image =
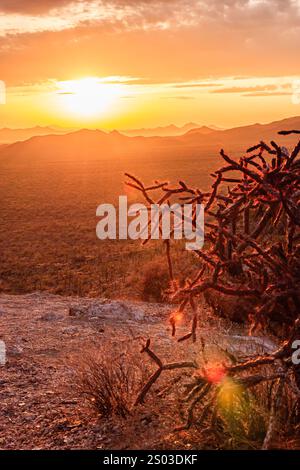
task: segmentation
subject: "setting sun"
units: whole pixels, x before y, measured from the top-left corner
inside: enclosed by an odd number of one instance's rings
[[[63,111],[82,117],[94,117],[102,115],[113,107],[122,91],[122,85],[117,83],[103,83],[98,78],[92,77],[88,77],[77,80],[73,80],[58,82],[59,91],[57,93],[60,98],[60,105]]]

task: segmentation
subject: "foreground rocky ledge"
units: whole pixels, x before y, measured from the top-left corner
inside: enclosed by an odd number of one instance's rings
[[[6,362],[0,369],[0,449],[120,448],[181,448],[190,448],[192,436],[181,438],[170,432],[175,426],[178,415],[170,411],[170,404],[161,400],[154,410],[151,403],[139,408],[133,417],[125,421],[99,419],[85,404],[82,397],[77,395],[73,385],[73,371],[82,354],[90,348],[107,347],[108,352],[117,344],[119,349],[128,344],[139,354],[141,343],[148,337],[153,338],[153,348],[164,358],[186,355],[196,359],[199,355],[199,344],[179,344],[170,334],[168,318],[174,306],[136,302],[87,299],[56,296],[39,292],[31,294],[15,296],[0,294],[0,339],[6,343]],[[214,318],[203,306],[199,333],[206,343],[208,350],[222,349],[232,353],[249,354],[259,351],[271,351],[277,344],[264,338],[249,339],[241,328]],[[179,328],[178,335],[186,331],[189,326],[182,324]]]

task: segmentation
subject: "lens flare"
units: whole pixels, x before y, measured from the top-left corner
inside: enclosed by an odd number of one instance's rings
[[[242,395],[243,390],[241,386],[236,383],[232,378],[226,377],[222,382],[219,392],[218,397],[218,402],[220,407],[228,410],[234,407],[238,403],[240,402]]]
[[[222,382],[224,379],[226,375],[226,370],[224,365],[222,364],[216,363],[218,364],[212,364],[205,367],[205,374],[208,381],[214,384],[218,384]]]
[[[182,322],[183,318],[183,313],[179,311],[175,311],[177,312],[173,312],[170,317],[170,322],[175,324],[176,325],[180,324]]]

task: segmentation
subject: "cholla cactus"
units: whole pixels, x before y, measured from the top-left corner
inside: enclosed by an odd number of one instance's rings
[[[248,150],[245,155],[237,161],[221,150],[220,154],[226,164],[212,174],[214,180],[211,191],[204,192],[197,188],[192,188],[182,181],[175,187],[170,187],[168,183],[157,183],[147,188],[137,178],[130,175],[127,184],[140,191],[149,204],[171,203],[172,199],[183,203],[204,204],[206,217],[205,230],[205,248],[194,252],[196,258],[194,279],[187,278],[183,286],[176,281],[172,260],[172,241],[164,240],[170,279],[169,297],[179,303],[178,312],[183,315],[189,306],[194,313],[190,330],[177,341],[196,341],[199,312],[197,307],[199,298],[203,295],[220,313],[225,299],[235,299],[239,312],[239,320],[249,321],[249,335],[260,329],[267,331],[273,330],[283,342],[279,349],[272,354],[255,357],[241,363],[222,365],[222,376],[230,377],[245,388],[253,387],[263,382],[273,382],[277,384],[278,395],[273,395],[272,413],[263,448],[269,447],[275,427],[274,422],[275,409],[280,406],[285,385],[291,388],[299,401],[299,367],[291,361],[293,340],[300,338],[300,163],[299,157],[300,141],[291,152],[272,141],[269,145],[262,141]],[[216,389],[209,370],[204,368],[197,373],[188,398],[189,406],[186,427],[193,425],[195,406],[205,399],[200,422],[211,412],[213,418]],[[136,402],[143,401],[148,391],[164,370],[186,367],[196,370],[199,365],[191,363],[164,364],[151,349],[149,340],[143,349],[158,366],[157,370],[145,385]],[[176,337],[176,315],[171,315],[172,334]],[[158,191],[163,192],[158,201],[154,201],[152,194]],[[300,131],[280,131],[281,135],[296,134]],[[264,372],[267,364],[269,373]]]

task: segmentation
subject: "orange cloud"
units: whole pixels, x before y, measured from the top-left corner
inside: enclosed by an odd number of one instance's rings
[[[0,8],[0,12],[6,13],[10,13],[35,14],[40,14],[45,13],[49,11],[54,8],[61,7],[71,3],[78,3],[82,0],[39,0],[41,1],[33,0],[1,0]]]
[[[266,120],[275,112],[278,101],[286,114],[296,114],[288,97],[290,84],[259,79],[265,77],[296,77],[299,73],[298,60],[300,41],[299,0],[285,0],[93,0],[89,1],[77,0],[0,0],[0,79],[5,81],[8,87],[57,81],[75,80],[85,77],[123,77],[137,77],[134,84],[141,87],[130,104],[140,103],[140,115],[134,114],[140,119],[146,108],[153,121],[157,118],[167,121],[176,113],[180,114],[182,120],[199,120],[203,116],[213,122],[215,113],[226,115],[228,107],[239,115],[239,119],[251,120],[259,108],[258,100],[252,100],[254,107],[246,109],[242,102],[244,96],[274,97],[268,101],[268,109],[260,107]],[[164,107],[161,98],[169,99]],[[248,77],[249,81],[244,80],[232,77]],[[127,92],[122,98],[133,98]],[[2,117],[6,111],[1,108]]]

